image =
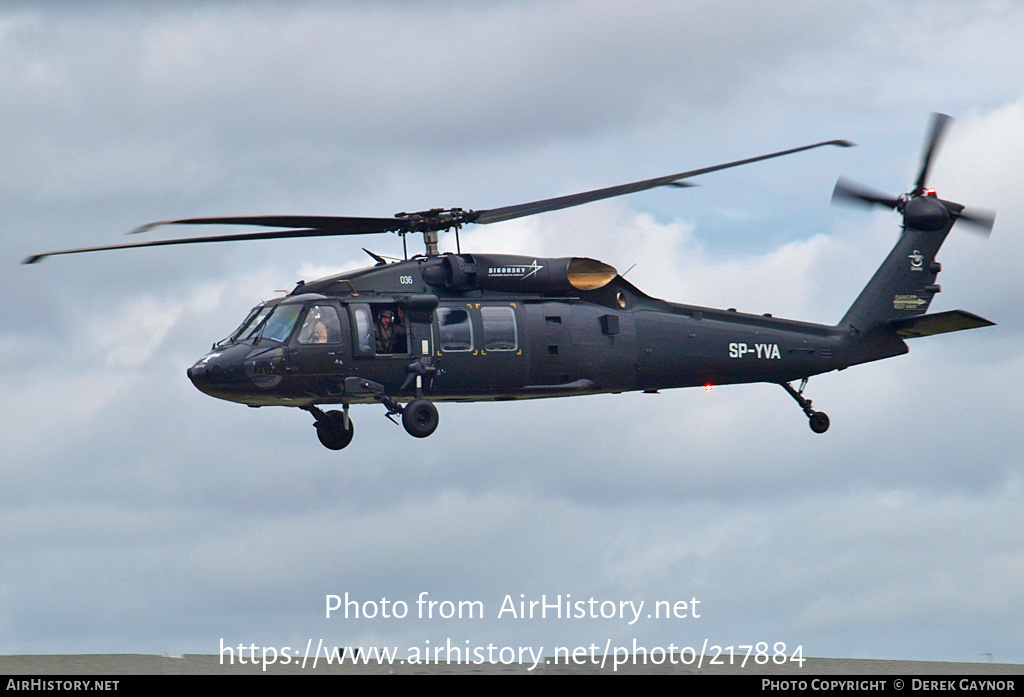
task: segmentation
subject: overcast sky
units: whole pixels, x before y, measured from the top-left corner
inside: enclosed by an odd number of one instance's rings
[[[9,2],[0,7],[0,203],[6,272],[0,275],[0,653],[216,653],[223,642],[261,646],[350,645],[569,646],[787,643],[810,656],[1024,662],[1024,476],[1019,419],[1023,412],[1024,112],[1024,7],[1015,2],[594,2],[253,3]],[[702,177],[694,189],[665,189],[462,233],[463,250],[601,258],[655,297],[832,324],[837,322],[897,239],[900,222],[891,212],[830,207],[831,188],[841,173],[894,195],[910,189],[933,110],[956,116],[929,180],[942,197],[999,213],[990,240],[955,228],[938,257],[944,266],[933,311],[962,308],[996,321],[996,327],[912,341],[909,355],[812,379],[807,393],[833,420],[828,434],[815,436],[795,403],[775,385],[495,404],[440,405],[440,428],[425,441],[411,438],[376,405],[353,408],[356,438],[344,452],[323,449],[305,412],[220,402],[195,391],[184,371],[260,302],[304,279],[373,263],[359,248],[400,257],[397,236],[160,248],[52,258],[32,267],[19,264],[31,252],[116,243],[141,223],[174,217],[284,213],[384,216],[433,207],[489,208],[662,175],[832,138],[856,140],[857,149],[825,149]],[[497,615],[504,598],[606,601],[700,600],[699,618],[517,620]],[[409,603],[405,620],[325,618],[326,594]],[[480,600],[486,616],[476,619],[413,619],[421,592],[436,600]]]

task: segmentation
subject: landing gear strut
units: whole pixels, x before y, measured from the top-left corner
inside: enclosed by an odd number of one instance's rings
[[[804,398],[803,393],[808,382],[808,378],[802,378],[800,385],[799,390],[794,389],[789,383],[780,383],[783,388],[793,397],[809,419],[809,425],[812,431],[816,433],[821,434],[827,431],[830,425],[829,417],[824,412],[816,411],[812,408],[812,404],[811,400]]]
[[[387,417],[396,423],[395,415],[401,415],[404,428],[411,435],[418,438],[429,437],[436,429],[439,422],[438,410],[431,401],[422,396],[422,374],[430,371],[422,368],[418,374],[413,376],[416,381],[416,397],[404,407],[385,393],[383,385],[372,381],[356,377],[350,377],[345,379],[345,392],[349,395],[369,395],[387,408]],[[314,424],[320,442],[329,449],[340,450],[349,445],[354,433],[354,428],[348,414],[350,405],[345,403],[342,411],[333,410],[326,413],[313,404],[302,408],[312,414],[315,420]],[[414,372],[417,363],[410,367],[410,373]]]
[[[314,427],[316,428],[318,437],[322,445],[331,450],[341,450],[350,444],[354,434],[354,427],[348,415],[349,405],[345,404],[342,411],[334,410],[325,413],[315,406],[303,407],[315,417]]]

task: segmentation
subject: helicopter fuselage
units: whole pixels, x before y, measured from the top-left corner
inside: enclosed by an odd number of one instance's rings
[[[308,406],[379,401],[381,393],[400,403],[425,395],[434,401],[476,401],[539,398],[756,382],[783,383],[845,367],[844,339],[849,333],[836,327],[668,302],[647,296],[603,263],[588,259],[449,254],[381,265],[298,285],[289,295],[256,307],[240,328],[187,371],[197,388],[212,396],[253,406]],[[382,329],[381,315],[391,313],[390,328]],[[907,351],[901,340],[892,353]]]

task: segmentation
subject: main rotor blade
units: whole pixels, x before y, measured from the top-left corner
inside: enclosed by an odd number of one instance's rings
[[[889,195],[864,186],[843,177],[840,177],[837,181],[832,197],[833,203],[840,201],[850,201],[867,205],[878,204],[895,209],[898,203],[898,199]]]
[[[258,216],[190,218],[153,222],[139,227],[128,234],[142,233],[167,225],[255,225],[267,227],[290,228],[306,228],[323,231],[319,234],[330,235],[367,234],[386,232],[411,230],[411,225],[408,220],[397,218],[379,218],[328,216],[289,215],[291,216]]]
[[[240,233],[102,246],[53,251],[29,256],[22,262],[26,264],[35,263],[49,256],[131,248],[219,242],[313,237],[412,231],[413,221],[400,218],[371,218],[316,216],[249,216],[237,217],[192,218],[154,222],[135,229],[129,235],[144,232],[166,225],[220,224],[227,225],[257,225],[269,227],[299,227],[299,229],[273,230],[251,233]]]
[[[927,177],[931,164],[932,159],[944,135],[945,131],[952,119],[949,115],[934,112],[932,130],[922,155],[922,161],[920,171],[916,181],[916,185],[915,192],[924,188]]]
[[[377,218],[326,216],[247,216],[191,218],[160,221],[143,225],[129,234],[143,233],[165,225],[253,225],[291,229],[154,241],[52,251],[27,257],[22,263],[35,263],[48,256],[131,248],[216,242],[294,238],[394,232],[403,233],[444,230],[470,223],[491,223],[579,205],[594,201],[662,186],[690,186],[682,179],[828,145],[848,147],[854,144],[844,140],[832,140],[760,156],[633,183],[501,208],[479,211],[466,211],[462,209],[434,209],[417,213],[400,213],[391,218]]]
[[[832,140],[769,154],[646,180],[553,198],[493,209],[472,212],[467,217],[468,222],[488,224],[576,206],[595,201],[668,185],[678,185],[682,179],[778,157],[828,145],[847,147],[854,146],[852,142],[844,140]]]
[[[297,229],[295,230],[271,231],[252,233],[247,233],[153,241],[72,249],[47,252],[30,256],[24,259],[22,263],[27,264],[35,263],[49,256],[121,249],[214,242],[269,239],[323,236],[334,234],[318,229]]]

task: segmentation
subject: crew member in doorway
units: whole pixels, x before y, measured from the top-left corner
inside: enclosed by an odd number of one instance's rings
[[[392,354],[404,349],[404,331],[394,323],[394,313],[388,309],[381,311],[375,324],[376,353],[381,354]]]

